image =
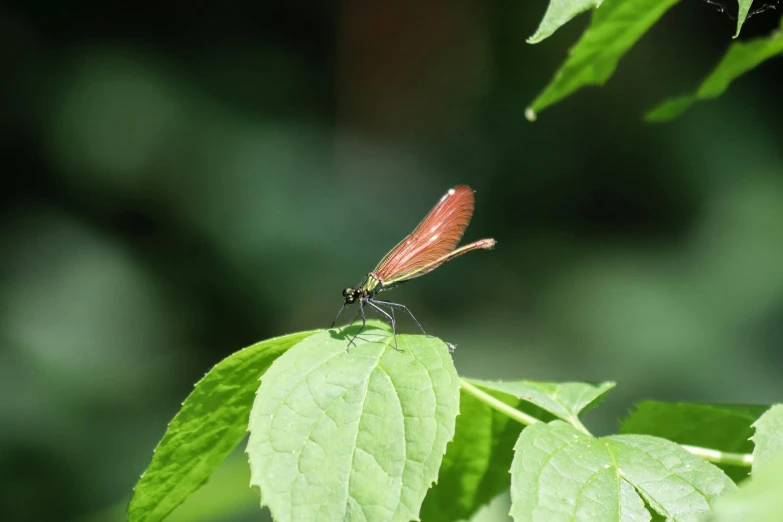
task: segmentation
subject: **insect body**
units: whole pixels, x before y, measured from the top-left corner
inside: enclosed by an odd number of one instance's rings
[[[358,316],[362,317],[362,326],[349,343],[350,346],[366,324],[365,305],[374,308],[390,321],[396,343],[396,324],[394,312],[395,308],[402,309],[410,315],[425,335],[425,331],[407,307],[400,304],[377,299],[376,294],[428,273],[452,259],[473,250],[493,248],[496,243],[494,239],[483,239],[456,249],[473,214],[475,202],[473,190],[464,184],[451,189],[444,195],[412,233],[395,246],[367,276],[357,288],[345,288],[342,293],[344,302],[332,326],[345,308],[355,303],[359,304]]]

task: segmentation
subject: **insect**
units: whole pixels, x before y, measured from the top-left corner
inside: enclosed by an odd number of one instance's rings
[[[473,214],[475,202],[474,191],[466,185],[460,185],[449,190],[430,211],[412,233],[395,246],[365,278],[357,288],[347,288],[342,291],[344,302],[331,326],[333,327],[343,310],[354,303],[358,303],[359,309],[351,324],[361,315],[362,325],[349,342],[349,347],[366,325],[365,306],[370,307],[381,313],[391,324],[397,350],[396,333],[395,307],[408,313],[425,335],[427,335],[420,323],[405,305],[377,299],[377,294],[428,273],[454,258],[474,250],[485,249],[492,249],[497,242],[493,239],[484,239],[456,248],[466,229]]]

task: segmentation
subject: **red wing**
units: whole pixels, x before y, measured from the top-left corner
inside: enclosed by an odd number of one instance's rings
[[[455,249],[468,225],[474,210],[474,191],[466,185],[460,185],[448,191],[409,236],[404,239],[384,257],[374,271],[381,281],[396,280],[404,280],[407,273],[418,270],[451,252]],[[414,277],[422,276],[438,266],[434,266],[416,273]]]

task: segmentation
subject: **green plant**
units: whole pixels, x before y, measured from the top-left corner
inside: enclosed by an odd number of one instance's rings
[[[580,420],[580,414],[600,401],[615,383],[487,382],[458,376],[445,343],[434,337],[398,335],[400,351],[395,350],[387,327],[372,321],[353,347],[347,348],[346,329],[304,332],[262,342],[235,353],[214,367],[196,386],[173,421],[136,488],[127,512],[130,522],[162,521],[181,501],[207,481],[213,471],[250,430],[248,447],[252,481],[276,520],[463,520],[510,487],[514,520],[648,520],[658,516],[671,520],[729,520],[728,513],[755,508],[756,520],[773,520],[783,509],[783,499],[773,492],[781,485],[780,461],[783,447],[783,404],[774,407],[643,402],[622,422],[620,434],[594,438]]]
[[[570,51],[567,59],[549,83],[525,110],[528,120],[535,120],[539,112],[588,85],[603,85],[613,74],[620,60],[633,46],[679,0],[551,0],[538,30],[527,41],[532,44],[538,43],[552,35],[556,30],[584,11],[592,10],[592,19],[586,31]],[[645,118],[649,121],[662,122],[675,118],[697,101],[716,98],[725,92],[732,81],[769,59],[783,54],[783,18],[781,26],[769,36],[744,42],[738,41],[732,44],[720,62],[693,94],[677,96],[662,103],[648,112]],[[735,38],[739,35],[742,27],[751,10],[753,0],[739,0]]]
[[[136,488],[127,512],[130,522],[161,521],[206,480],[250,430],[248,449],[252,482],[277,520],[398,520],[453,521],[466,519],[499,494],[510,490],[514,520],[570,521],[637,520],[779,520],[783,504],[783,405],[762,406],[643,402],[622,421],[619,434],[595,438],[579,418],[614,387],[614,383],[491,382],[458,376],[445,343],[433,337],[398,335],[401,352],[391,346],[391,335],[384,326],[372,323],[354,347],[346,350],[346,328],[303,332],[261,342],[236,353],[219,363],[200,381],[170,425]],[[583,11],[593,10],[591,22],[557,73],[525,111],[528,118],[588,85],[601,85],[612,76],[620,60],[657,20],[676,4],[676,0],[552,0],[540,26],[528,42],[539,43]],[[646,114],[649,121],[664,121],[676,117],[696,101],[719,97],[733,80],[765,61],[783,53],[783,33],[779,29],[766,38],[732,43],[726,55],[695,93],[670,99]],[[751,9],[751,0],[740,0],[735,38]]]

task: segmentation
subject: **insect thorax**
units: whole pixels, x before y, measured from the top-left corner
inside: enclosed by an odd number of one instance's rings
[[[361,290],[368,292],[370,294],[374,294],[381,290],[383,286],[382,280],[373,272],[370,272],[366,277],[363,283],[362,282]]]

